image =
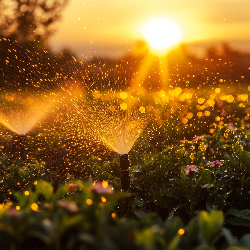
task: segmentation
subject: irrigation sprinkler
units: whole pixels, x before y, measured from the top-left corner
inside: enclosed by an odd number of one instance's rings
[[[130,164],[128,158],[128,154],[124,154],[120,155],[120,161],[121,175],[121,179],[122,191],[127,192],[129,189],[130,185],[130,181],[129,170]]]

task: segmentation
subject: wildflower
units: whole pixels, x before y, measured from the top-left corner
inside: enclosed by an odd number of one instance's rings
[[[69,183],[67,186],[67,187],[69,191],[70,192],[76,191],[75,190],[77,186],[77,184],[73,183]]]
[[[189,175],[191,172],[195,172],[199,173],[198,168],[196,165],[187,165],[187,167],[185,171],[185,175]]]
[[[20,215],[20,211],[19,211],[15,208],[11,208],[7,211],[7,215],[10,217],[18,217]]]
[[[204,140],[204,136],[198,136],[192,139],[194,140],[191,141],[199,143],[200,142]]]
[[[216,160],[212,162],[208,162],[207,165],[213,167],[217,166],[215,165],[219,165],[222,163],[218,160]]]
[[[114,191],[111,185],[107,185],[107,182],[98,182],[94,185],[92,185],[91,190],[100,195],[105,194],[112,194]]]
[[[231,122],[229,122],[228,126],[231,131],[235,131],[236,129],[235,125]]]
[[[73,212],[77,212],[79,209],[76,203],[72,201],[63,200],[59,200],[57,203],[58,206],[63,208],[73,213]]]

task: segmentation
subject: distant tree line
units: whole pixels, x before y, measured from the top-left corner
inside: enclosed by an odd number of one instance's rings
[[[142,83],[147,89],[158,89],[161,87],[162,75],[164,75],[162,71],[166,72],[165,77],[167,77],[167,85],[172,87],[191,88],[195,88],[205,86],[220,86],[228,84],[238,83],[239,85],[244,84],[250,84],[250,53],[246,53],[236,50],[228,45],[227,43],[222,43],[220,47],[209,47],[207,48],[205,57],[199,58],[190,53],[187,49],[185,45],[182,45],[168,54],[165,59],[156,57],[152,62],[146,77],[145,78]],[[139,72],[144,66],[145,68],[144,61],[145,55],[136,57],[129,56],[121,60],[119,64],[123,72],[126,72],[126,78]]]
[[[54,23],[59,20],[61,16],[61,12],[65,6],[69,0],[7,0],[0,0],[0,10],[1,14],[0,19],[0,36],[10,38],[16,40],[20,43],[27,42],[38,41],[44,45],[47,45],[48,38],[56,31],[53,27]]]
[[[67,83],[77,81],[77,83],[96,90],[111,89],[123,90],[130,86],[132,81],[137,78],[138,74],[145,66],[145,55],[137,56],[128,55],[119,60],[111,60],[95,58],[87,62],[82,62],[76,59],[76,57],[66,50],[58,55],[53,54],[48,49],[33,44],[33,47],[26,46],[10,39],[4,38],[0,38],[0,76],[1,74],[0,90],[36,90],[41,89],[45,90],[57,88]],[[190,53],[182,46],[169,54],[166,60],[155,57],[152,61],[144,78],[140,80],[140,84],[147,89],[154,90],[159,90],[162,86],[162,81],[166,80],[165,86],[187,88],[193,88],[209,86],[217,87],[230,84],[237,84],[240,86],[244,84],[250,85],[250,53],[244,53],[235,50],[226,44],[223,44],[220,51],[212,47],[207,49],[207,54],[205,58],[198,58]],[[164,76],[163,71],[168,72]]]
[[[54,25],[60,18],[61,12],[69,0],[0,0],[0,77],[0,90],[8,90],[52,89],[71,81],[76,81],[88,87],[95,89],[111,88],[120,90],[128,87],[145,65],[145,59],[147,52],[137,55],[130,54],[119,60],[108,60],[95,58],[86,63],[81,62],[69,51],[65,50],[57,56],[51,53],[48,47],[48,38],[55,32]],[[186,88],[195,88],[204,86],[220,86],[224,84],[232,84],[236,82],[240,85],[243,84],[250,84],[250,54],[241,52],[233,49],[228,44],[224,43],[221,48],[211,47],[207,49],[207,53],[205,58],[199,58],[189,53],[184,44],[167,55],[166,60],[155,57],[151,62],[143,79],[139,79],[142,85],[147,89],[156,90],[160,88],[162,81],[166,81],[166,86]]]
[[[56,55],[41,46],[25,46],[25,44],[20,44],[16,41],[5,38],[0,38],[0,91],[36,91],[42,93],[50,90],[59,88],[72,81],[76,81],[78,77],[80,77],[79,71],[81,62],[77,61],[75,57],[66,50],[58,55]]]

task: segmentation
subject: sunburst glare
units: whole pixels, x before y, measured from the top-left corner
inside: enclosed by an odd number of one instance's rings
[[[158,52],[163,51],[170,46],[177,44],[181,39],[181,31],[177,24],[174,22],[168,19],[164,18],[157,18],[151,20],[145,24],[142,28],[142,33],[145,38],[148,42],[151,47]]]

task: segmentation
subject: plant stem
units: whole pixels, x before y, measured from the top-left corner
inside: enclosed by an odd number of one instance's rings
[[[189,212],[191,217],[193,214],[193,199],[194,187],[191,179],[191,183],[190,196],[190,208],[189,209],[190,211]]]
[[[215,168],[214,169],[214,193],[216,198],[217,196],[217,181],[216,172],[217,172]]]

